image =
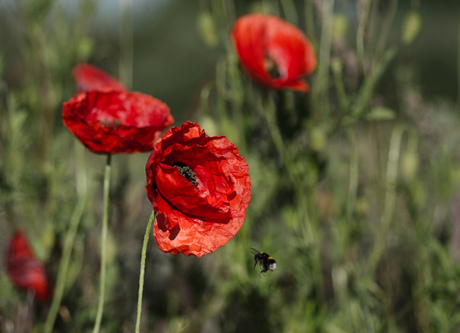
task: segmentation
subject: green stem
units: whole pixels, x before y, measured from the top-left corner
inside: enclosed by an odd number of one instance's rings
[[[237,126],[238,134],[238,140],[236,143],[239,148],[241,154],[246,154],[245,125],[245,121],[243,111],[243,104],[245,92],[243,89],[240,74],[241,73],[238,67],[237,61],[233,53],[229,50],[226,63],[226,67],[228,74],[230,86],[231,99],[232,103],[232,114]],[[230,43],[226,43],[227,45]]]
[[[306,222],[304,232],[305,237],[312,240],[311,236],[316,232],[312,229],[311,220],[309,213],[309,207],[307,203],[307,198],[305,189],[299,179],[298,174],[295,169],[295,165],[287,149],[277,123],[276,118],[276,111],[274,103],[271,98],[267,98],[266,104],[261,98],[259,105],[262,114],[266,121],[268,130],[274,145],[286,169],[287,175],[293,186],[295,187],[300,209],[299,214],[304,217]]]
[[[381,27],[380,33],[376,49],[376,53],[373,61],[379,61],[385,49],[385,48],[396,13],[397,12],[398,0],[391,0],[387,13],[384,18],[384,21]]]
[[[305,31],[307,36],[310,40],[313,45],[314,49],[317,50],[318,48],[318,43],[315,36],[316,36],[315,32],[314,17],[315,17],[314,12],[313,0],[305,0],[304,3],[304,7],[305,27]]]
[[[104,195],[103,204],[103,217],[102,221],[101,244],[101,260],[100,281],[100,285],[98,306],[96,319],[93,331],[93,333],[98,333],[99,331],[103,313],[104,301],[105,294],[106,274],[106,266],[107,258],[106,251],[107,245],[108,223],[109,192],[110,184],[111,162],[111,154],[108,154],[107,159],[105,170],[104,178],[103,197]]]
[[[374,271],[379,261],[381,256],[385,249],[385,244],[396,204],[396,184],[398,171],[401,141],[405,128],[401,125],[396,125],[391,135],[386,174],[385,195],[384,208],[380,222],[378,234],[374,247],[371,253],[368,266],[371,272]]]
[[[367,25],[368,19],[369,14],[371,6],[371,0],[367,0],[361,4],[361,10],[359,14],[359,22],[357,32],[357,51],[358,61],[361,66],[363,66],[364,60],[364,44],[365,30]]]
[[[220,123],[220,127],[224,136],[232,138],[233,130],[230,120],[228,116],[227,105],[226,101],[231,100],[227,94],[225,86],[226,75],[225,71],[226,65],[226,59],[220,59],[217,64],[216,69],[216,110]]]
[[[285,16],[286,20],[294,25],[298,25],[297,10],[295,4],[292,0],[280,0],[280,3]]]
[[[81,163],[77,167],[76,184],[78,200],[70,219],[69,227],[66,234],[63,247],[63,253],[59,265],[55,290],[51,306],[46,319],[44,330],[45,333],[51,333],[57,316],[64,293],[67,279],[68,270],[78,228],[83,214],[87,199],[87,191],[86,172],[84,166],[84,148],[78,142],[76,148],[76,158]]]
[[[329,88],[329,78],[330,58],[332,43],[332,34],[333,14],[334,2],[330,0],[325,0],[321,9],[322,13],[322,28],[319,49],[319,54],[318,59],[320,59],[318,64],[317,77],[312,89],[312,91],[313,117],[315,123],[319,117],[326,118],[330,110],[329,105],[329,96],[328,92]]]
[[[336,88],[337,94],[337,96],[339,100],[339,104],[341,108],[341,114],[348,114],[349,110],[349,98],[346,92],[345,87],[343,80],[342,65],[340,61],[336,59],[331,63],[332,72],[334,75],[334,80]]]
[[[457,111],[460,111],[460,19],[459,21],[457,43],[457,88],[457,103],[456,108],[457,106]]]
[[[351,124],[364,113],[366,107],[372,98],[372,94],[377,83],[380,78],[389,64],[396,54],[396,48],[389,48],[385,53],[380,61],[375,67],[365,80],[363,85],[355,101],[351,111]]]
[[[150,217],[146,230],[144,237],[142,250],[141,255],[140,275],[139,280],[138,302],[137,311],[137,315],[135,333],[139,333],[140,328],[140,324],[142,309],[143,287],[144,287],[145,265],[148,241],[151,228],[156,215],[155,211],[153,211]]]
[[[213,88],[215,88],[215,83],[211,81],[211,82],[206,83],[202,89],[200,95],[200,105],[201,111],[203,116],[212,116],[210,115],[209,104],[209,99],[210,93]]]
[[[347,199],[348,197],[347,204],[347,216],[351,219],[354,208],[357,196],[358,186],[359,168],[358,161],[358,154],[356,140],[355,135],[352,129],[348,127],[345,130],[349,142],[350,148],[350,154],[349,175],[348,194]]]
[[[60,261],[55,290],[52,302],[46,321],[44,331],[46,333],[51,333],[54,325],[63,296],[66,284],[68,270],[71,256],[78,228],[84,209],[86,202],[86,195],[79,198],[79,199],[71,217],[69,230],[68,229],[64,243],[62,259]]]
[[[285,151],[286,151],[282,135],[279,129],[278,124],[276,118],[276,111],[274,103],[272,99],[268,98],[266,104],[262,99],[260,103],[261,113],[265,119],[271,137],[275,147],[279,154],[285,166],[289,167],[289,163],[285,159]]]
[[[122,16],[121,21],[119,33],[120,52],[119,63],[119,70],[120,80],[130,89],[132,89],[133,73],[133,31],[132,8],[132,0],[119,0],[119,4]]]

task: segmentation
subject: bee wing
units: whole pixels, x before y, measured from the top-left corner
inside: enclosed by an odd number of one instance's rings
[[[251,248],[251,252],[255,255],[259,254],[260,252],[257,250],[253,248]]]

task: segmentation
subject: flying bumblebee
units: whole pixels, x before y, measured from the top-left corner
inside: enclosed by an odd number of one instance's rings
[[[254,255],[254,262],[255,260],[254,269],[258,263],[262,269],[259,274],[260,275],[261,273],[265,273],[269,270],[272,271],[276,270],[277,266],[277,264],[273,257],[271,257],[268,253],[262,252],[260,252],[253,248],[251,248],[251,251]]]

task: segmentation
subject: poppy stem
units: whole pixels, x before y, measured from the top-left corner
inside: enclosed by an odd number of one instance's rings
[[[100,285],[98,306],[96,319],[93,331],[93,333],[98,333],[99,331],[103,313],[104,301],[105,294],[106,274],[106,264],[107,260],[106,249],[107,245],[108,223],[109,190],[110,186],[111,160],[111,154],[107,154],[107,160],[105,170],[104,178],[103,193],[103,217],[102,221],[101,242],[101,258],[100,281]]]
[[[156,211],[153,211],[150,217],[146,230],[144,237],[143,245],[141,255],[141,261],[140,270],[139,285],[138,298],[137,315],[135,333],[139,333],[142,308],[143,289],[144,285],[145,267],[146,256],[147,250],[147,246],[151,228],[156,215]]]

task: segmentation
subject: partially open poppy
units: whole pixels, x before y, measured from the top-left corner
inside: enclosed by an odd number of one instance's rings
[[[312,45],[302,32],[296,27],[274,16],[259,14],[249,14],[238,19],[234,26],[232,33],[233,44],[241,61],[242,66],[252,78],[261,84],[270,87],[280,89],[291,89],[306,92],[310,89],[307,83],[302,81],[303,77],[311,74],[316,66],[316,57]]]
[[[43,264],[36,260],[31,250],[23,233],[18,230],[13,235],[9,242],[7,250],[6,259],[7,273],[15,285],[20,289],[33,291],[41,302],[48,301],[52,295],[52,289],[49,283]]]
[[[151,151],[153,147],[153,141],[160,135],[162,131],[174,121],[169,112],[169,107],[161,101],[150,96],[139,93],[122,92],[118,91],[102,92],[92,90],[88,92],[81,93],[63,104],[63,120],[66,127],[88,148],[97,153],[123,153]]]
[[[250,201],[251,183],[246,160],[238,154],[238,148],[225,137],[209,137],[196,123],[186,122],[179,128],[173,127],[157,140],[146,165],[147,183],[146,190],[154,209],[158,214],[154,224],[154,236],[160,250],[175,254],[180,253],[199,257],[212,252],[229,241],[236,234],[243,224],[246,215],[245,211]]]
[[[96,67],[89,64],[83,64],[79,64],[74,68],[73,73],[74,78],[77,83],[78,89],[80,92],[84,92],[92,90],[105,91],[128,91],[124,85],[120,82],[103,71]]]

